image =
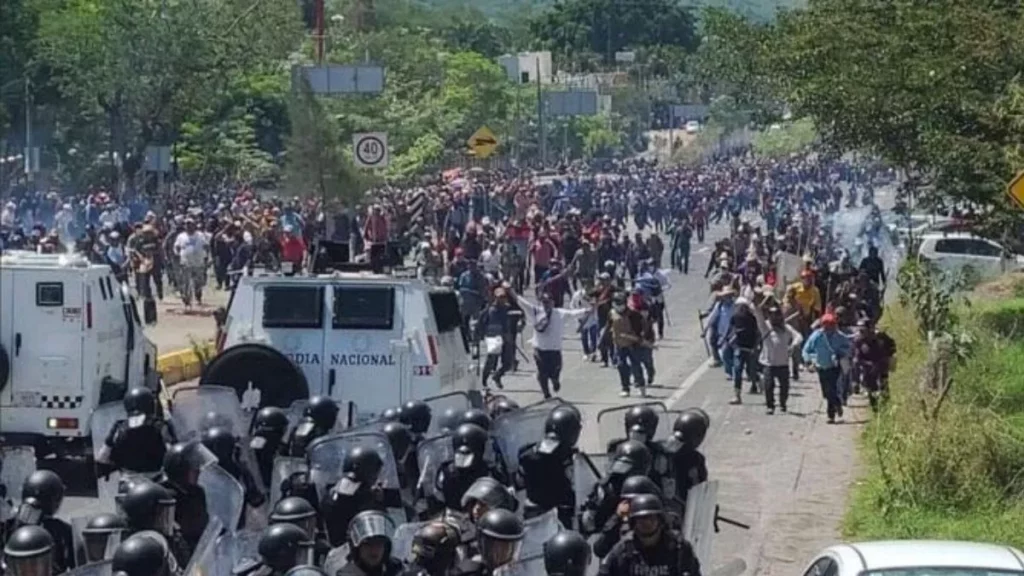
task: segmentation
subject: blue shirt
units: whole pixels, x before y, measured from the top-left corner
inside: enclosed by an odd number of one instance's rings
[[[813,361],[818,367],[827,369],[837,367],[839,358],[849,358],[851,350],[851,343],[849,337],[837,330],[827,332],[819,327],[809,336],[802,349],[802,355],[805,362]]]
[[[709,325],[715,326],[716,333],[719,340],[723,340],[728,335],[735,306],[733,301],[720,301],[715,304],[709,317]]]

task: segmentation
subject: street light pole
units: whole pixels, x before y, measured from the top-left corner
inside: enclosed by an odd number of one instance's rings
[[[24,157],[26,177],[28,182],[34,182],[33,150],[32,131],[32,103],[30,78],[26,72],[24,83],[25,124],[25,144]]]

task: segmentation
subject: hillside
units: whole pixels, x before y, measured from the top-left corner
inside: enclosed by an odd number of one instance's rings
[[[514,17],[521,17],[540,10],[552,4],[558,0],[418,0],[420,4],[445,9],[473,8],[496,20],[501,20]],[[771,19],[779,8],[787,8],[802,7],[806,5],[806,0],[694,0],[693,4],[698,7],[709,6],[725,7],[740,13],[752,19],[761,20]]]

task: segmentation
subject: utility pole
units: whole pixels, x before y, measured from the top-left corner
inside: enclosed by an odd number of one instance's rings
[[[26,176],[27,182],[34,183],[34,159],[32,133],[32,109],[33,103],[31,93],[31,86],[30,79],[26,71],[24,83],[25,126],[25,144],[24,159]],[[30,185],[30,190],[34,192],[34,186]]]
[[[544,102],[541,83],[540,64],[539,57],[536,57],[535,62],[536,81],[538,104],[538,118],[539,140],[541,163],[542,167],[546,166],[547,150],[546,133],[544,121]]]
[[[325,24],[325,0],[315,0],[315,18],[316,50],[316,60],[318,65],[322,65],[324,60]]]

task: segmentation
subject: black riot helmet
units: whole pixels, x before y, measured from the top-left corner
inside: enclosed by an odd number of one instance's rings
[[[629,520],[631,521],[637,518],[655,515],[664,517],[665,513],[664,503],[659,495],[655,494],[638,494],[630,500]]]
[[[476,480],[464,493],[460,502],[462,511],[471,515],[477,503],[482,504],[486,510],[501,508],[514,512],[518,509],[519,502],[515,497],[505,486],[495,479],[489,476],[484,476]]]
[[[60,508],[64,497],[65,487],[59,476],[51,470],[37,470],[28,476],[22,485],[22,497],[23,503],[30,503],[42,513],[43,517],[54,516]]]
[[[387,438],[396,462],[402,460],[406,455],[415,442],[412,432],[408,426],[398,421],[385,423],[382,431]]]
[[[512,399],[504,396],[500,396],[493,400],[490,406],[489,410],[492,420],[496,420],[501,415],[520,409],[520,405]]]
[[[19,528],[12,533],[5,544],[3,550],[6,567],[6,573],[15,576],[47,576],[52,574],[52,551],[55,543],[49,532],[40,526],[32,525],[27,525]]]
[[[460,424],[474,424],[487,431],[491,430],[492,420],[489,414],[484,410],[477,408],[471,408],[462,414]]]
[[[560,531],[546,542],[543,547],[545,570],[548,576],[584,576],[592,560],[591,546],[582,535],[574,531]]]
[[[329,397],[317,395],[310,398],[304,412],[304,416],[309,418],[322,430],[329,430],[333,429],[336,423],[339,409],[334,400]]]
[[[163,544],[155,539],[144,535],[137,535],[129,538],[120,544],[114,554],[112,562],[112,570],[114,574],[129,576],[164,576],[170,573],[170,569],[167,560],[167,552]]]
[[[180,442],[172,445],[165,454],[163,464],[163,472],[167,480],[179,487],[195,486],[198,481],[199,472],[205,466],[217,460],[216,456],[203,444],[194,440],[186,442]]]
[[[487,432],[482,428],[473,424],[464,424],[459,426],[452,435],[452,445],[455,452],[454,461],[456,468],[470,468],[483,459],[489,437]]]
[[[175,498],[169,490],[158,484],[148,480],[143,480],[132,485],[124,496],[121,503],[128,525],[133,531],[152,530],[164,535],[172,535],[174,526]]]
[[[143,415],[149,417],[155,416],[156,410],[156,403],[155,396],[150,389],[143,387],[132,387],[125,395],[123,399],[123,403],[126,413],[129,417]]]
[[[389,407],[382,412],[380,416],[380,420],[384,422],[396,422],[400,421],[401,417],[401,407]]]
[[[258,552],[264,564],[275,571],[282,572],[292,569],[296,566],[309,564],[313,542],[303,530],[294,524],[286,523],[278,523],[269,525],[262,533],[258,543]]]
[[[354,446],[347,455],[342,467],[343,476],[334,489],[338,493],[345,496],[350,496],[354,494],[364,485],[368,486],[375,483],[383,467],[383,460],[375,450],[364,446]]]
[[[299,497],[288,497],[282,499],[275,504],[269,517],[270,523],[290,523],[300,527],[313,539],[317,523],[317,511],[306,499]]]
[[[431,407],[421,400],[412,400],[405,403],[402,407],[400,413],[400,421],[408,426],[415,435],[422,435],[426,433],[430,426],[432,415]]]
[[[647,475],[651,464],[652,458],[650,451],[644,443],[634,440],[627,440],[620,443],[616,448],[612,461],[610,472],[613,475]]]
[[[234,424],[230,417],[215,411],[209,411],[204,416],[200,425],[200,430],[205,431],[214,428],[225,428],[234,434]]]
[[[111,536],[118,535],[128,528],[124,518],[116,514],[108,513],[101,513],[90,518],[82,532],[87,563],[103,561],[106,557],[107,548]]]
[[[149,481],[149,479],[143,476],[122,476],[118,482],[117,491],[114,498],[116,507],[120,514],[124,514],[124,510],[123,506],[124,498],[135,485],[145,481]]]
[[[706,414],[702,414],[695,409],[686,409],[680,413],[673,426],[673,438],[687,448],[691,450],[696,450],[702,443],[707,433],[709,421],[705,417]]]
[[[507,564],[517,557],[519,547],[525,534],[523,521],[511,511],[499,508],[491,510],[484,514],[477,523],[478,538],[481,556],[484,563],[492,570]]]
[[[357,514],[349,523],[347,535],[349,545],[354,549],[370,540],[383,539],[386,543],[385,559],[390,556],[391,546],[391,539],[395,530],[394,522],[383,512],[376,510],[367,510]]]
[[[456,407],[449,407],[438,417],[437,424],[437,428],[439,432],[452,432],[458,427],[461,416],[461,412]]]
[[[213,427],[202,432],[201,437],[201,443],[222,463],[226,463],[233,462],[235,458],[236,438],[227,427]]]
[[[258,411],[254,418],[253,425],[252,436],[256,436],[273,437],[278,439],[283,438],[289,426],[289,421],[287,415],[281,408],[274,406],[266,406]]]
[[[436,521],[427,523],[419,528],[414,535],[412,540],[411,555],[413,563],[422,567],[432,574],[445,573],[455,564],[457,550],[461,539],[459,532],[452,526],[444,522]]]
[[[576,446],[582,429],[582,424],[578,411],[567,405],[562,405],[553,409],[549,414],[545,422],[545,436],[538,447],[540,453],[551,454],[557,451],[567,452]]]
[[[619,496],[621,500],[629,500],[641,494],[650,494],[658,496],[660,499],[662,493],[657,484],[647,476],[639,475],[626,477],[619,491]]]
[[[657,432],[659,417],[656,411],[649,405],[638,405],[630,408],[625,415],[625,430],[627,438],[634,439],[644,442],[649,442],[653,440]]]

